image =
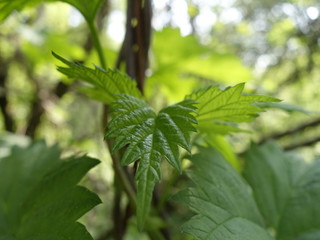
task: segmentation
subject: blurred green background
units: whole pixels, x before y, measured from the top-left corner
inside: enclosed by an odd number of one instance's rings
[[[152,41],[149,56],[150,61],[144,95],[155,109],[160,109],[164,106],[181,100],[194,89],[212,84],[216,84],[224,87],[246,81],[246,92],[252,94],[262,94],[276,97],[284,101],[279,105],[273,106],[252,124],[242,126],[253,133],[239,133],[227,137],[237,154],[243,152],[251,141],[261,142],[274,137],[285,149],[298,151],[306,159],[312,159],[320,153],[320,116],[319,112],[320,92],[320,2],[315,0],[293,0],[289,1],[263,0],[153,0]],[[58,63],[52,56],[51,50],[71,60],[82,62],[88,66],[99,65],[99,59],[94,49],[88,28],[81,14],[74,8],[62,2],[54,2],[40,5],[13,12],[0,26],[0,129],[3,141],[9,145],[22,140],[11,133],[38,139],[44,138],[49,144],[58,142],[65,151],[65,155],[77,152],[86,152],[93,156],[103,160],[102,164],[91,172],[85,183],[93,190],[97,192],[104,202],[109,202],[113,195],[113,172],[108,152],[103,141],[104,128],[107,123],[102,121],[103,109],[102,105],[89,99],[77,90],[84,83],[68,79],[55,70]],[[126,1],[107,0],[103,2],[97,17],[98,27],[108,67],[115,68],[121,45],[125,35]],[[99,239],[112,225],[111,219],[104,217],[112,214],[112,204],[103,204],[92,211],[83,219],[93,236]],[[125,239],[149,239],[145,235],[137,232],[134,227],[135,223],[133,218]],[[177,209],[171,220],[172,225],[186,214],[184,209]],[[164,174],[174,174],[169,169]],[[182,238],[177,235],[175,239],[188,239]],[[174,230],[179,233],[177,226]]]

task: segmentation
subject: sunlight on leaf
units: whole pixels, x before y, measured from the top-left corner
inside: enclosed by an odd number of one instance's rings
[[[0,3],[0,23],[4,20],[15,10],[19,11],[26,7],[35,6],[40,4],[44,2],[56,2],[59,0],[44,0],[46,1],[40,0],[1,0]],[[69,4],[78,9],[87,21],[91,23],[93,22],[99,7],[101,4],[103,0],[93,0],[89,1],[77,0],[61,0],[61,2],[64,2]]]
[[[220,82],[228,84],[236,84],[240,82],[245,82],[252,79],[250,69],[245,66],[237,56],[228,53],[220,52],[216,49],[200,44],[195,35],[189,35],[182,38],[179,29],[165,28],[161,31],[155,31],[152,49],[154,53],[154,64],[151,65],[152,73],[146,84],[146,97],[151,98],[160,91],[171,102],[180,101],[185,95],[190,93],[194,88],[205,85]]]
[[[220,131],[219,133],[224,134],[233,131],[239,131],[235,125],[231,123],[240,123],[253,121],[260,114],[258,113],[265,111],[261,108],[253,104],[263,102],[278,102],[278,99],[271,97],[255,95],[245,95],[242,93],[244,88],[244,83],[242,83],[222,90],[217,86],[211,86],[204,89],[201,89],[187,96],[186,99],[192,99],[199,103],[197,106],[198,108],[198,114],[197,119],[199,123],[199,129],[203,131],[213,131],[216,129]]]

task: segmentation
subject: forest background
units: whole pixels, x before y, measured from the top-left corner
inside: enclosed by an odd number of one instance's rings
[[[181,100],[194,89],[214,84],[224,87],[246,82],[246,93],[270,96],[283,100],[281,104],[268,103],[268,110],[252,123],[243,123],[240,127],[249,131],[231,134],[223,137],[232,148],[232,160],[250,147],[250,142],[262,143],[275,138],[284,150],[293,151],[309,162],[320,153],[320,119],[318,110],[320,98],[319,86],[320,38],[320,3],[315,0],[292,0],[288,1],[270,0],[233,0],[217,1],[211,0],[123,1],[101,0],[93,28],[100,37],[101,51],[96,49],[97,39],[92,36],[92,26],[88,27],[82,14],[75,8],[63,2],[45,3],[25,8],[21,11],[7,12],[1,9],[0,42],[0,105],[1,153],[5,156],[5,150],[16,144],[25,145],[31,140],[45,139],[49,145],[59,143],[65,156],[76,153],[84,153],[102,160],[101,164],[90,172],[82,183],[98,194],[104,204],[99,205],[81,219],[95,239],[149,239],[148,234],[138,232],[132,214],[124,215],[127,201],[126,196],[116,190],[112,162],[103,138],[106,124],[106,107],[90,99],[78,89],[83,87],[84,83],[64,76],[55,69],[62,64],[52,56],[52,51],[70,60],[92,67],[93,64],[120,70],[137,80],[138,86],[150,104],[157,110]],[[165,203],[169,197],[189,181],[168,169],[164,174],[177,176],[172,179],[168,178],[160,188],[166,196],[160,198],[160,205]],[[182,206],[169,202],[170,217],[164,216],[170,224],[183,222],[190,214]],[[179,224],[170,232],[174,239],[179,239]],[[117,219],[117,211],[124,214],[123,219]],[[104,55],[105,63],[101,62],[100,52]],[[0,1],[0,8],[6,3]],[[133,48],[139,48],[137,55]],[[138,24],[138,32],[133,31]],[[170,181],[176,181],[174,187]],[[172,186],[165,189],[166,184]],[[146,4],[143,9],[138,7]]]

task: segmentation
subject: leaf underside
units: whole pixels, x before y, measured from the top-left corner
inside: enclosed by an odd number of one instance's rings
[[[160,164],[163,157],[181,173],[181,167],[179,157],[179,146],[190,152],[190,140],[189,131],[197,131],[192,124],[196,124],[196,118],[190,114],[195,112],[194,101],[190,100],[185,100],[181,102],[163,109],[157,114],[149,107],[145,101],[129,95],[121,94],[118,100],[112,104],[112,119],[109,123],[106,138],[115,138],[114,143],[113,152],[127,146],[121,160],[121,165],[127,165],[135,161],[140,160],[139,166],[136,175],[136,180],[138,181],[137,192],[137,214],[138,226],[141,229],[149,211],[154,184],[161,179]]]
[[[0,159],[0,239],[20,240],[21,239],[35,239],[40,240],[44,239],[71,240],[92,240],[92,238],[83,225],[76,222],[82,215],[101,202],[97,195],[82,187],[76,185],[85,174],[93,167],[99,163],[99,161],[85,156],[77,158],[73,157],[62,160],[60,158],[60,150],[55,146],[51,147],[47,147],[44,142],[36,142],[25,148],[13,147],[11,154]]]

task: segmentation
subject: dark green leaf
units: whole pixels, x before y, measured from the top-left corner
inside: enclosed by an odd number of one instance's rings
[[[179,171],[181,171],[179,156],[179,146],[190,151],[189,132],[195,130],[192,124],[196,123],[195,118],[190,114],[197,109],[193,106],[195,102],[191,100],[186,100],[177,104],[167,107],[161,110],[158,115],[148,106],[146,102],[130,95],[121,94],[116,102],[112,104],[112,119],[108,125],[109,130],[106,136],[108,138],[115,138],[113,152],[127,146],[121,161],[122,165],[127,165],[137,160],[141,160],[136,174],[136,178],[138,182],[137,203],[137,216],[139,228],[142,228],[149,210],[154,184],[161,179],[160,165],[161,159],[164,158],[174,167]]]
[[[277,235],[277,239],[286,240],[313,240],[320,239],[320,177],[320,160],[316,160],[311,163],[307,163],[288,154],[283,152],[274,142],[270,142],[260,147],[254,145],[245,155],[246,160],[245,171],[245,177],[254,190],[254,195],[258,205],[269,227],[275,229]]]
[[[179,29],[165,28],[163,30],[154,32],[152,48],[154,53],[154,63],[152,67],[153,74],[149,77],[146,87],[146,91],[147,97],[152,97],[160,92],[165,95],[169,101],[178,101],[191,92],[201,82],[207,84],[211,84],[214,82],[222,82],[228,84],[234,84],[252,79],[250,69],[245,66],[237,56],[231,54],[223,53],[215,48],[213,48],[200,44],[196,36],[192,34],[184,37],[181,36]],[[167,44],[170,42],[175,44]]]
[[[60,158],[60,151],[56,146],[48,147],[42,142],[32,144],[26,148],[14,147],[11,154],[5,157],[0,159],[0,238],[16,240],[21,239],[38,239],[77,240],[81,239],[86,240],[92,240],[92,238],[83,225],[75,221],[96,205],[100,203],[100,200],[95,194],[84,188],[76,185],[87,172],[93,167],[98,164],[97,160],[85,156],[77,158],[73,157],[62,160]]]
[[[272,240],[272,238],[264,228],[263,220],[251,195],[248,187],[241,177],[223,158],[219,153],[212,149],[201,148],[199,154],[192,156],[192,161],[196,168],[187,173],[196,186],[183,191],[174,196],[175,199],[186,204],[189,208],[197,214],[183,226],[183,231],[196,237],[196,239],[217,240],[223,239],[238,240],[251,240],[255,239],[264,240]]]

